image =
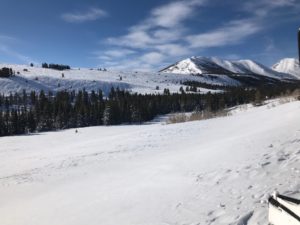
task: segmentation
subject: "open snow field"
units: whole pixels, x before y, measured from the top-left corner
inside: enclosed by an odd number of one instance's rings
[[[7,225],[158,225],[244,225],[267,225],[267,195],[275,190],[291,196],[300,197],[300,101],[283,104],[276,107],[265,106],[243,110],[235,110],[232,116],[201,121],[167,125],[157,124],[133,126],[96,127],[80,129],[77,134],[72,130],[44,133],[33,135],[0,138],[0,224]]]

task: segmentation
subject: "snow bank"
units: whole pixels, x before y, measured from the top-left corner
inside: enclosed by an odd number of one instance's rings
[[[233,116],[202,121],[168,125],[157,124],[137,126],[94,127],[81,129],[76,133],[72,130],[44,133],[26,136],[6,137],[0,139],[0,212],[1,224],[10,225],[100,225],[128,225],[205,224],[215,225],[242,224],[254,225],[259,224],[267,224],[267,195],[275,190],[290,196],[300,197],[299,165],[300,155],[300,102],[293,102],[270,108],[266,106],[252,108],[234,114]]]

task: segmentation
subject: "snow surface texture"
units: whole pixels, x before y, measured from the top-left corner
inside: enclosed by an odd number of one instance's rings
[[[201,121],[167,125],[158,124],[135,126],[92,127],[80,129],[76,134],[74,129],[33,135],[0,138],[0,212],[1,224],[8,225],[126,225],[203,225],[267,225],[267,195],[275,190],[290,196],[300,198],[300,102],[293,102],[273,107],[269,105],[244,109],[235,109],[232,116]]]
[[[218,58],[212,57],[192,57],[181,61],[161,71],[166,73],[185,74],[229,74],[252,75],[260,75],[272,78],[279,79],[300,79],[300,72],[299,70],[296,76],[294,73],[289,74],[289,71],[276,71],[269,68],[263,65],[258,63],[251,60],[243,60],[235,61],[223,60]]]
[[[239,82],[226,76],[219,76],[215,79],[208,77],[202,77],[181,75],[154,73],[132,72],[102,71],[86,69],[75,69],[60,71],[35,67],[31,67],[23,65],[14,65],[0,64],[0,68],[5,67],[12,68],[16,73],[19,72],[15,77],[9,78],[0,78],[0,93],[6,95],[12,92],[21,92],[25,89],[27,91],[37,91],[41,90],[48,91],[74,90],[78,91],[84,88],[88,91],[96,90],[97,92],[100,88],[106,96],[112,87],[130,91],[134,93],[139,93],[143,94],[148,93],[163,93],[164,88],[168,88],[171,92],[179,92],[180,87],[186,87],[179,82],[188,81],[195,81],[217,85],[229,85],[234,86],[239,85]],[[215,92],[201,87],[200,91],[204,93],[208,91]],[[158,85],[159,90],[155,90]]]
[[[287,59],[283,59],[272,67],[275,70],[279,72],[292,74],[293,75],[299,79],[300,79],[300,68],[299,61],[297,59],[291,58],[285,58]]]

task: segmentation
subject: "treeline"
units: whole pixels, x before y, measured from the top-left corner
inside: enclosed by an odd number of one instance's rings
[[[125,123],[133,124],[151,120],[156,116],[173,112],[206,111],[215,112],[229,107],[252,102],[259,104],[267,98],[272,98],[280,95],[286,92],[290,92],[297,88],[295,86],[278,87],[246,90],[241,88],[233,88],[225,92],[213,94],[209,93],[205,94],[185,93],[170,94],[167,90],[164,95],[145,94],[147,95],[135,94],[130,94],[129,92],[112,88],[108,98],[104,98],[101,90],[89,93],[85,91],[73,92],[62,91],[55,94],[42,91],[39,93],[34,92],[28,93],[16,94],[8,96],[0,95],[0,136],[23,134],[31,132],[49,131],[70,128],[104,125],[115,125]]]
[[[12,68],[3,67],[5,68],[1,68],[0,71],[0,78],[6,78],[10,77],[14,75],[14,70],[13,72]]]
[[[62,71],[64,70],[68,70],[72,68],[68,65],[56,64],[52,64],[42,63],[42,68],[46,68],[58,70]]]
[[[214,90],[224,90],[232,88],[232,87],[222,85],[212,84],[202,82],[194,81],[185,81],[180,83],[187,86],[188,90],[185,91],[192,91],[196,92],[197,90],[197,88],[204,88]]]

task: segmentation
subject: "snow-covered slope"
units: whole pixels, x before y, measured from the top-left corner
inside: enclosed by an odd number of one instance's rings
[[[235,110],[233,116],[181,124],[165,125],[158,124],[134,126],[95,127],[79,129],[79,133],[69,130],[32,135],[0,138],[0,223],[4,225],[148,225],[184,224],[195,225],[232,225],[245,224],[250,225],[267,224],[267,202],[268,194],[276,190],[283,194],[300,198],[300,133],[299,129],[300,119],[300,101],[272,107],[268,105],[243,111]]]
[[[168,88],[172,92],[178,92],[183,85],[181,83],[188,80],[217,85],[229,85],[234,86],[239,85],[239,82],[226,76],[220,76],[213,80],[209,77],[204,77],[188,76],[180,74],[175,75],[173,74],[151,73],[135,72],[109,71],[102,71],[86,69],[75,69],[60,71],[35,67],[31,67],[23,65],[14,65],[0,64],[0,68],[7,67],[11,68],[18,74],[14,77],[10,78],[0,78],[0,93],[8,94],[12,92],[22,92],[24,88],[26,91],[37,90],[53,91],[66,90],[81,90],[84,88],[88,91],[101,89],[106,94],[110,91],[111,87],[118,87],[132,92],[145,93],[162,93],[164,88]],[[206,92],[207,90],[203,88],[201,91]],[[158,86],[160,90],[156,90]]]
[[[0,68],[7,67],[12,68],[16,73],[16,77],[6,78],[0,78],[0,94],[7,94],[15,92],[45,90],[43,91],[78,90],[85,89],[89,91],[101,89],[106,95],[112,87],[118,87],[132,92],[143,93],[162,93],[166,87],[172,92],[178,92],[181,87],[185,88],[182,83],[186,81],[194,81],[207,84],[223,86],[254,85],[260,85],[265,82],[268,83],[280,82],[284,80],[300,79],[298,64],[293,60],[284,60],[275,67],[275,71],[256,62],[249,60],[229,61],[211,57],[192,57],[177,63],[157,73],[114,71],[100,71],[96,69],[74,69],[62,71],[37,67],[31,67],[24,65],[18,65],[0,64]],[[213,91],[202,88],[202,92]]]
[[[193,57],[181,61],[161,71],[165,73],[186,74],[224,74],[253,75],[258,75],[268,77],[275,79],[295,79],[295,77],[289,74],[275,71],[263,65],[251,60],[241,60],[235,61],[223,60],[218,58],[212,57]]]
[[[283,59],[274,65],[272,66],[273,70],[283,73],[287,73],[292,75],[299,79],[300,79],[300,69],[299,60],[292,58],[286,58],[284,59]]]

